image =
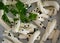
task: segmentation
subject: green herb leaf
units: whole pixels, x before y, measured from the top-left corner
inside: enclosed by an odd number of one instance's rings
[[[3,14],[2,18],[4,21],[5,22],[10,25],[11,23],[8,18],[6,14],[4,12],[4,16]]]
[[[6,12],[8,12],[8,10],[7,6],[5,6],[1,1],[0,4],[0,9],[2,9]]]
[[[13,9],[10,10],[13,15],[16,16],[17,12],[18,14],[17,10]]]
[[[25,22],[26,23],[30,21],[28,17],[25,15],[20,15],[21,22]]]
[[[31,13],[30,12],[29,19],[32,20],[36,20],[37,14]]]
[[[24,4],[20,1],[17,1],[16,6],[19,10],[22,10],[24,8]]]
[[[27,16],[26,17],[26,13],[27,9],[23,6],[25,5],[20,1],[17,1],[17,2],[16,6],[19,12],[20,18],[22,23],[23,22],[29,22],[29,20]]]
[[[9,11],[9,10],[7,6],[4,6],[4,10],[7,14]]]
[[[4,9],[4,5],[1,1],[0,4],[0,9]]]

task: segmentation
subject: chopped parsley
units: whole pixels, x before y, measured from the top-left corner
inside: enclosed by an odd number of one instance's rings
[[[5,13],[11,12],[13,15],[16,16],[16,14],[19,14],[20,17],[16,19],[16,18],[14,18],[14,21],[17,21],[19,19],[21,20],[21,22],[26,23],[30,22],[31,20],[36,20],[37,14],[32,13],[30,11],[29,16],[27,17],[26,13],[27,13],[27,10],[25,6],[24,3],[22,3],[21,1],[17,0],[17,3],[15,5],[12,5],[12,6],[11,5],[5,5],[2,2],[0,2],[0,9],[3,9],[4,11],[5,12],[4,15],[2,16],[2,19],[7,23],[10,23],[9,19],[8,18]],[[15,6],[14,8],[13,6]],[[11,8],[9,9],[9,8]],[[18,9],[16,10],[16,9]],[[10,6],[10,7],[9,7]]]
[[[5,22],[10,25],[11,23],[8,18],[6,14],[4,12],[4,16],[3,14],[2,18],[4,21]]]
[[[0,10],[2,10],[2,9],[6,12],[8,12],[9,11],[7,7],[8,6],[5,6],[1,1],[0,4]]]
[[[4,5],[1,1],[0,4],[0,9],[4,9]]]
[[[15,17],[16,15],[17,13],[18,15],[18,11],[14,10],[16,9],[11,9],[10,11]]]
[[[30,12],[29,19],[32,20],[36,20],[37,14],[31,13]]]

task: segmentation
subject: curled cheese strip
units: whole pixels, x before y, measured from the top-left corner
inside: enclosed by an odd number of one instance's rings
[[[35,23],[39,28],[42,28],[45,25],[41,24],[41,21],[40,20],[36,20],[32,22]],[[40,25],[41,24],[41,25]]]
[[[45,4],[42,6],[52,6],[56,8],[56,10],[60,11],[59,10],[59,4],[55,1],[44,1],[43,3]]]
[[[30,38],[28,43],[34,43],[34,42],[39,35],[40,33],[40,31],[36,31],[31,37],[32,38]]]
[[[54,19],[53,21],[48,23],[45,33],[42,38],[40,42],[40,43],[44,43],[45,40],[46,42],[46,40],[51,33],[54,29],[56,25],[56,20]]]
[[[9,39],[3,38],[4,42],[3,40],[2,43],[12,43],[14,42],[7,40]]]
[[[29,36],[22,34],[20,34],[19,37],[21,39],[25,39]]]
[[[10,31],[11,29],[0,17],[0,24],[6,29],[4,30]]]
[[[43,14],[48,14],[49,12],[49,10],[43,8],[43,6],[41,0],[39,0],[37,3],[38,8],[40,9]]]
[[[4,37],[10,40],[15,43],[23,43],[21,41],[16,38],[12,35],[11,36],[11,37],[7,35],[4,35]]]
[[[14,30],[15,28],[15,32],[19,32],[20,27],[19,29],[20,25],[20,20],[18,20],[17,26],[16,24]]]

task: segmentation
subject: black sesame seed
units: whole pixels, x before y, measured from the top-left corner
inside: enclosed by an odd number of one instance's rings
[[[37,30],[35,27],[34,32],[38,30],[38,28]]]
[[[40,23],[40,25],[41,25],[41,24]]]
[[[29,34],[29,36],[30,36],[30,35]]]
[[[11,23],[13,23],[12,21]]]
[[[29,25],[28,26],[29,28]]]
[[[16,37],[15,35],[14,37]]]
[[[54,30],[56,30],[55,28]]]
[[[13,27],[11,26],[15,26],[11,24],[10,27],[11,28]]]
[[[29,6],[32,7],[32,6],[33,5]]]
[[[42,16],[41,18],[43,18]]]
[[[50,20],[47,21],[50,22]]]
[[[48,37],[47,40],[49,40]]]
[[[42,12],[40,11],[37,12],[40,14],[42,14]]]
[[[43,26],[44,30],[45,29],[47,28]]]
[[[10,0],[12,1],[14,0]]]
[[[9,27],[12,28],[12,26]]]
[[[2,41],[4,41],[3,39]]]
[[[33,6],[29,6],[28,9],[32,7]]]
[[[33,34],[35,32],[29,32],[31,33],[27,33],[29,34]]]
[[[38,36],[37,38],[39,38]]]
[[[17,24],[17,23],[16,22],[16,24]]]
[[[38,9],[38,8],[37,7],[37,9]]]
[[[34,33],[36,30],[37,29],[34,29]]]
[[[35,11],[35,10],[34,9],[34,11]]]
[[[40,18],[39,16],[38,18]]]
[[[11,36],[9,32],[8,35],[9,36]]]

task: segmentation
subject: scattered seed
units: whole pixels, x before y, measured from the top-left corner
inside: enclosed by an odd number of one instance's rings
[[[41,22],[40,25],[42,25]]]
[[[8,32],[8,36],[11,36],[10,32],[9,34]]]
[[[49,40],[48,37],[47,40]]]
[[[40,14],[42,14],[42,12],[40,11],[37,12]]]
[[[47,28],[43,26],[44,30],[45,29]]]
[[[50,20],[47,21],[50,22]]]

